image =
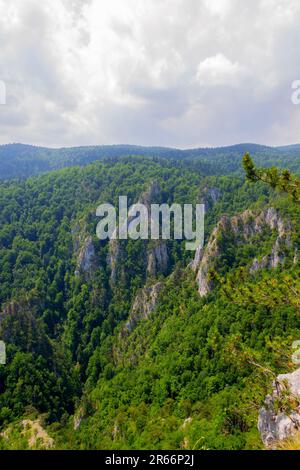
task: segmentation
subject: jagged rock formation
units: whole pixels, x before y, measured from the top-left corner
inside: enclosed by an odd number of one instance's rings
[[[4,341],[0,340],[0,365],[5,365],[6,363],[6,346]]]
[[[152,277],[156,277],[160,273],[166,273],[168,268],[169,260],[166,241],[162,240],[154,241],[148,250],[147,257],[147,275]],[[161,189],[158,183],[154,181],[146,192],[141,195],[139,202],[146,205],[150,215],[150,208],[151,204],[161,202]],[[149,228],[151,221],[149,218]]]
[[[79,428],[84,418],[85,413],[84,412],[83,407],[80,407],[76,412],[73,418],[73,429],[76,430]]]
[[[258,422],[258,428],[263,442],[266,447],[270,449],[275,449],[278,442],[291,437],[300,429],[300,368],[294,372],[290,374],[279,375],[273,385],[274,389],[272,394],[267,396],[264,405],[260,410]]]
[[[150,314],[154,311],[158,302],[159,295],[163,287],[163,283],[159,282],[149,287],[145,287],[138,292],[132,306],[130,314],[128,320],[125,325],[125,330],[131,332],[137,323],[142,319],[148,318]]]
[[[28,438],[28,444],[29,448],[36,448],[37,446],[42,449],[51,449],[54,445],[54,439],[48,435],[47,431],[43,428],[39,419],[34,421],[29,419],[22,420],[23,430],[21,433],[23,436]]]
[[[77,259],[77,265],[76,272],[77,274],[82,273],[91,273],[93,267],[93,263],[95,256],[95,250],[92,238],[91,236],[87,236],[84,240],[78,254]]]
[[[285,257],[283,249],[286,242],[286,240],[281,240],[279,236],[274,243],[271,253],[265,256],[259,261],[256,257],[252,264],[250,270],[251,274],[260,269],[269,268],[275,268],[279,266],[284,264]]]
[[[109,241],[109,250],[107,256],[107,263],[110,268],[111,272],[110,273],[110,280],[112,285],[116,284],[117,276],[117,271],[118,265],[122,264],[121,263],[121,259],[123,252],[123,250],[120,241],[116,239],[113,239]]]
[[[278,211],[273,208],[268,208],[258,213],[253,211],[248,210],[239,215],[230,218],[226,216],[221,217],[220,221],[214,229],[205,248],[199,248],[196,252],[192,267],[197,273],[197,280],[200,296],[205,296],[213,289],[213,283],[210,278],[210,273],[211,269],[216,267],[218,260],[223,253],[222,240],[226,236],[231,238],[232,242],[236,245],[251,242],[251,238],[263,233],[266,228],[277,233],[277,237],[270,253],[260,260],[254,259],[249,272],[253,272],[263,268],[275,268],[284,263],[285,257],[284,249],[292,247],[291,238],[291,224],[281,218]]]
[[[27,443],[29,449],[48,450],[52,449],[54,445],[54,440],[43,427],[41,424],[41,420],[39,418],[35,420],[29,419],[25,419],[20,422],[21,429],[20,434]],[[6,429],[0,433],[0,435],[3,439],[9,443],[13,442],[14,438],[13,435],[15,430],[13,425],[11,425]]]
[[[295,247],[294,253],[293,264],[297,264],[299,259],[299,252],[297,247]]]
[[[168,268],[169,260],[166,241],[158,240],[151,243],[145,255],[144,263],[145,265],[145,274],[150,277],[155,277],[160,273],[166,273]],[[123,241],[116,239],[109,241],[109,250],[107,258],[107,262],[111,269],[110,280],[111,284],[115,286],[119,272],[122,277],[122,261],[126,253],[124,249],[124,243]],[[161,189],[159,185],[156,181],[153,181],[147,191],[143,192],[138,200],[138,204],[144,204],[148,209],[150,215],[151,213],[150,208],[151,204],[160,203],[161,193]],[[127,227],[132,219],[133,218],[128,217]],[[148,223],[150,228],[151,221],[149,215],[149,219]]]
[[[77,222],[72,231],[73,239],[74,251],[76,258],[76,264],[75,275],[78,276],[81,274],[86,275],[92,275],[95,268],[95,257],[96,255],[93,240],[91,235],[87,233],[86,224],[85,222]]]
[[[200,197],[200,202],[204,204],[205,208],[205,212],[206,211],[212,208],[215,203],[219,200],[221,196],[221,192],[219,188],[215,187],[213,187],[205,186],[201,192]]]
[[[80,246],[79,250],[77,254],[75,275],[78,276],[82,273],[85,274],[91,274],[93,270],[95,257],[95,249],[91,235],[86,235],[86,237],[80,242]]]
[[[263,257],[260,261],[256,258],[253,262],[249,272],[254,272],[259,269],[268,268],[276,268],[280,265],[284,265],[285,256],[284,252],[286,248],[291,248],[291,225],[288,221],[283,221],[278,215],[277,211],[273,208],[269,208],[266,213],[266,223],[272,230],[276,230],[278,233],[276,240],[272,248],[271,253]]]
[[[161,189],[159,184],[155,181],[153,181],[150,185],[150,187],[143,193],[141,195],[138,202],[139,203],[146,205],[149,210],[152,203],[160,203],[161,201]]]
[[[194,260],[192,266],[195,271],[198,269],[197,276],[198,290],[201,297],[204,296],[210,292],[212,288],[212,284],[209,278],[209,271],[213,265],[214,261],[220,254],[220,250],[217,239],[218,234],[221,227],[222,221],[219,224],[213,231],[209,241],[206,248],[202,247],[197,249]]]

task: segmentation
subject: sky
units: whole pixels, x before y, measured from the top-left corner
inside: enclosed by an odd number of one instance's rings
[[[181,148],[228,145],[243,142],[252,142],[271,145],[292,144],[300,141],[300,105],[292,104],[292,83],[300,78],[300,0],[150,0],[9,0],[0,0],[0,93],[6,92],[5,104],[0,104],[0,143],[20,142],[53,147],[120,143],[169,146]]]

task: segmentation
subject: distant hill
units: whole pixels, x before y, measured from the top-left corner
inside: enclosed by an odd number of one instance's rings
[[[236,171],[240,171],[240,158],[246,151],[250,152],[258,162],[267,165],[273,165],[286,166],[293,170],[299,170],[300,144],[296,145],[280,147],[271,147],[249,143],[244,143],[225,147],[211,148],[179,149],[163,147],[147,147],[132,145],[115,145],[91,146],[55,149],[21,144],[0,145],[0,179],[25,178],[53,170],[77,165],[83,166],[97,160],[114,159],[127,156],[145,156],[151,158],[183,160],[189,160],[194,163],[201,165],[204,173],[213,174],[226,174]]]

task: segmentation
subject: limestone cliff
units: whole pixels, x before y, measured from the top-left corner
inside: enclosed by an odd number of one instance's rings
[[[77,274],[82,273],[91,273],[93,269],[93,265],[95,258],[95,250],[93,242],[92,237],[88,235],[83,241],[78,253],[77,258],[77,265],[76,272]]]
[[[219,188],[212,186],[205,186],[201,191],[201,192],[199,196],[200,203],[204,204],[205,208],[205,212],[206,211],[210,209],[217,203],[221,196],[221,192]]]
[[[96,256],[95,249],[93,241],[92,236],[88,233],[85,221],[79,221],[74,225],[72,229],[73,241],[73,248],[75,256],[76,267],[75,272],[76,277],[80,275],[88,276],[92,275],[96,267]]]
[[[107,258],[107,263],[110,268],[110,280],[112,285],[116,284],[118,267],[119,265],[120,267],[121,263],[122,254],[124,254],[124,251],[119,240],[115,239],[117,240],[110,240],[109,243],[109,248]]]
[[[130,314],[128,320],[125,325],[125,330],[132,331],[136,324],[142,319],[148,318],[150,314],[154,311],[158,302],[159,295],[163,287],[163,283],[159,282],[151,286],[140,289],[136,296],[132,306]]]
[[[150,209],[150,205],[156,203],[161,203],[161,189],[159,183],[156,181],[152,181],[149,187],[146,191],[142,193],[138,201],[138,203],[140,203],[146,205],[148,209]]]
[[[160,273],[164,274],[167,271],[169,260],[166,242],[162,240],[158,240],[150,243],[144,253],[142,253],[145,273],[147,277],[155,277]],[[122,266],[124,259],[126,256],[126,241],[117,240],[110,240],[107,261],[111,271],[110,278],[111,285],[115,285],[118,277],[123,277]],[[141,194],[137,203],[146,205],[150,215],[150,205],[156,203],[161,203],[161,189],[159,185],[156,181],[153,181],[147,190]],[[127,223],[127,226],[132,219],[129,216]],[[149,217],[149,228],[151,221]],[[145,246],[147,243],[145,240]]]
[[[294,258],[297,253],[296,248],[292,246],[291,236],[292,228],[290,222],[284,220],[276,209],[272,208],[268,208],[259,212],[248,210],[234,217],[223,216],[213,231],[206,246],[197,250],[191,267],[197,272],[197,280],[200,296],[205,296],[213,289],[213,283],[210,276],[211,269],[218,269],[218,263],[226,250],[226,243],[231,243],[233,248],[246,243],[260,244],[261,240],[256,238],[260,235],[262,239],[268,229],[271,235],[276,234],[275,241],[269,253],[263,256],[262,259],[254,258],[249,269],[251,273],[263,268],[274,268],[284,264],[286,250],[294,250]]]
[[[273,385],[273,393],[267,396],[264,405],[260,410],[258,422],[258,428],[263,442],[267,449],[275,449],[280,441],[290,438],[299,431],[300,427],[300,368],[292,373],[279,375],[276,379]]]
[[[159,273],[163,273],[163,274],[167,272],[169,260],[166,241],[162,240],[157,240],[154,244],[148,251],[147,258],[147,275],[152,277],[156,277]]]

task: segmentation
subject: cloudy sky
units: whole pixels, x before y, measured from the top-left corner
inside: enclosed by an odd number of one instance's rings
[[[52,146],[125,143],[182,147],[214,146],[245,142],[264,143],[274,145],[300,142],[300,107],[291,103],[291,83],[300,78],[300,0],[172,0],[9,0],[0,0],[0,79],[6,84],[6,105],[0,105],[0,143],[20,142]]]

